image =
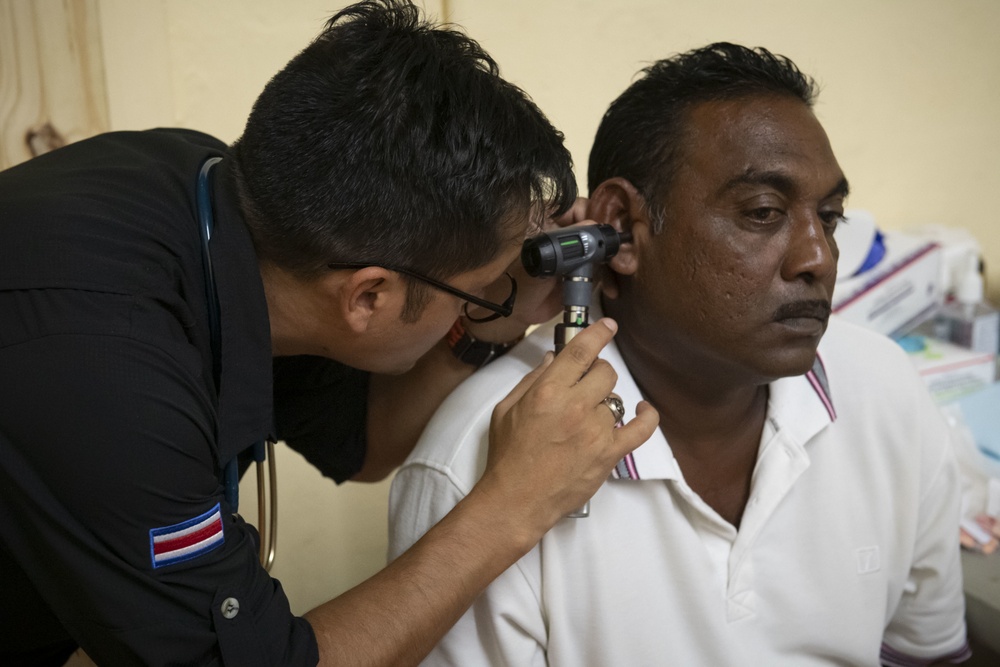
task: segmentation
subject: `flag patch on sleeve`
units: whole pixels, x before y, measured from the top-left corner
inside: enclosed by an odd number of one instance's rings
[[[208,552],[224,543],[224,535],[220,507],[218,502],[213,508],[201,515],[175,525],[149,530],[152,567],[157,568],[192,559]]]

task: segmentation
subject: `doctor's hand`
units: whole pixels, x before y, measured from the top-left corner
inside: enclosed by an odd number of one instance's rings
[[[613,390],[617,375],[610,365],[597,357],[618,329],[615,321],[604,318],[577,334],[555,359],[549,354],[540,366],[527,375],[494,410],[490,428],[490,446],[485,472],[471,494],[486,494],[496,505],[497,516],[506,517],[521,527],[531,546],[562,517],[583,505],[608,477],[619,460],[649,438],[658,424],[659,415],[646,401],[635,406],[636,416],[620,428],[615,428],[616,417],[603,401]]]
[[[538,278],[528,275],[519,257],[509,266],[507,270],[517,283],[517,293],[512,316],[483,323],[463,321],[465,328],[477,339],[491,342],[504,343],[517,339],[531,325],[547,322],[562,311],[561,277]],[[579,224],[596,224],[586,219],[587,199],[578,197],[570,209],[560,216],[547,219],[541,227],[530,225],[525,238],[558,228]],[[486,299],[501,302],[507,295],[511,286],[505,275],[487,289]],[[471,315],[487,314],[471,307]]]

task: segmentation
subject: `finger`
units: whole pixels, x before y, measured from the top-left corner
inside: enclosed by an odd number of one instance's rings
[[[553,218],[553,222],[559,227],[563,227],[580,222],[586,219],[586,215],[588,200],[578,196],[568,211],[557,217]]]
[[[613,366],[605,360],[598,358],[591,365],[584,375],[571,388],[577,401],[595,406],[605,399],[613,391],[618,379],[618,375]]]
[[[617,299],[619,295],[619,285],[615,273],[605,265],[600,265],[597,277],[598,287],[603,296],[609,299]]]
[[[582,218],[568,222],[564,221],[561,217],[559,221],[552,221],[551,223],[547,223],[545,227],[545,231],[551,231],[557,228],[564,228],[562,229],[578,226],[583,227],[597,225],[598,223],[594,220],[583,217]]]
[[[613,275],[608,275],[609,272],[606,267],[601,267],[604,269],[598,279],[598,287],[606,298],[611,299],[618,299],[618,282]]]
[[[615,455],[620,458],[631,452],[651,437],[659,423],[659,414],[653,406],[645,401],[640,401],[636,408],[636,416],[621,427],[614,430]]]
[[[562,350],[546,371],[546,375],[562,386],[569,387],[575,385],[592,366],[603,348],[610,342],[617,330],[617,323],[609,318],[602,318],[590,326],[577,333]]]

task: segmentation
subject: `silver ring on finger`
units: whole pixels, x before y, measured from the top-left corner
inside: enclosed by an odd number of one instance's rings
[[[616,424],[622,421],[625,415],[625,408],[622,400],[616,396],[610,395],[603,400],[602,403],[607,406],[614,416]]]

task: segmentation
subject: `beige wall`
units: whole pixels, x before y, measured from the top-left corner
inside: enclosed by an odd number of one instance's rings
[[[462,24],[494,54],[506,76],[526,90],[565,133],[583,182],[589,145],[603,110],[644,63],[712,41],[727,40],[766,47],[789,56],[823,85],[817,112],[852,183],[851,205],[870,209],[884,228],[902,228],[931,222],[968,227],[985,247],[994,299],[1000,302],[1000,219],[992,198],[1000,189],[1000,5],[996,0],[617,0],[427,0],[432,13]],[[112,129],[132,129],[171,124],[203,129],[231,142],[239,134],[254,97],[268,78],[315,34],[331,11],[347,3],[315,0],[99,0]],[[282,487],[279,554],[275,572],[289,591],[294,610],[301,611],[351,585],[382,565],[386,485],[333,487],[288,450],[279,451]],[[252,492],[245,491],[245,514],[252,514]]]

